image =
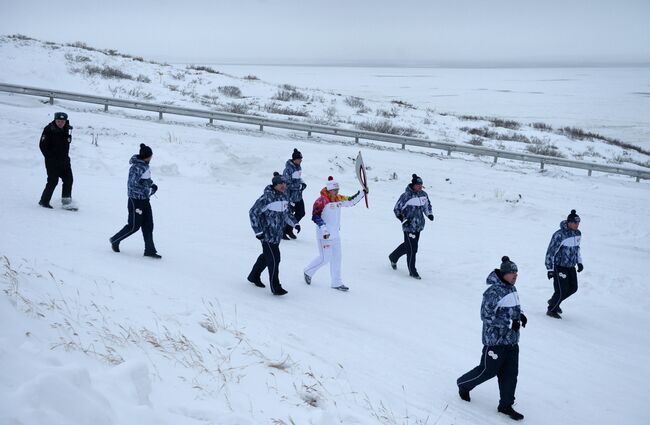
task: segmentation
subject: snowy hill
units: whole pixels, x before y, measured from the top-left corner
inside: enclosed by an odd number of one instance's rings
[[[114,112],[108,114],[70,102],[43,104],[40,99],[0,94],[0,119],[6,123],[0,167],[2,205],[0,209],[1,319],[0,423],[39,424],[461,424],[502,424],[511,421],[495,412],[498,398],[496,379],[473,390],[471,404],[459,400],[454,380],[479,362],[481,344],[480,304],[486,276],[506,253],[519,265],[518,291],[530,323],[522,333],[517,405],[529,424],[640,424],[646,422],[650,360],[648,257],[650,250],[650,184],[623,177],[592,176],[555,169],[540,174],[536,166],[507,161],[496,163],[361,146],[371,181],[368,210],[361,204],[343,212],[343,276],[351,292],[343,293],[329,289],[327,270],[321,270],[310,287],[302,281],[302,268],[317,254],[313,225],[305,218],[299,240],[282,243],[281,282],[290,293],[281,299],[245,281],[260,248],[248,222],[248,209],[296,146],[304,154],[305,204],[311,206],[328,175],[336,175],[345,194],[358,190],[352,161],[360,147],[286,133],[208,127],[190,120],[147,120],[145,114]],[[63,58],[70,48],[44,50],[39,41],[3,42],[1,81],[105,94],[110,81],[70,73]],[[107,239],[125,223],[127,161],[142,141],[153,147],[152,176],[161,189],[152,201],[155,222],[154,239],[163,259],[157,262],[142,257],[142,242],[136,234],[121,244],[122,253],[112,253]],[[71,154],[75,180],[73,196],[81,206],[80,212],[41,209],[36,204],[46,178],[36,141],[56,110],[67,110],[75,128]],[[553,286],[545,277],[544,254],[551,234],[572,207],[582,216],[584,265],[578,293],[564,304],[564,320],[558,321],[543,315]],[[385,258],[403,237],[391,209],[414,171],[423,177],[437,218],[423,231],[418,256],[422,282],[410,279],[402,261],[394,272]],[[133,62],[118,69],[149,78],[157,101],[192,102],[174,92],[164,93],[151,67],[166,67],[114,56],[105,60]],[[242,92],[267,90],[272,96],[279,89],[255,80],[241,81]],[[51,74],[41,66],[44,52],[51,55]],[[213,86],[228,84],[218,73],[214,78]],[[119,81],[126,90],[135,82]]]

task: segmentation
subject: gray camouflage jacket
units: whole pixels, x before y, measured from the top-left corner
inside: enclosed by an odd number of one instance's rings
[[[287,183],[286,193],[290,202],[297,202],[302,199],[303,183],[304,183],[301,177],[302,169],[301,171],[301,166],[297,165],[290,159],[286,162],[283,176]]]
[[[393,210],[396,217],[403,216],[402,228],[404,232],[421,232],[425,226],[425,216],[432,214],[432,207],[429,199],[427,193],[423,190],[419,192],[415,192],[409,183],[404,192],[399,198]]]
[[[481,318],[483,322],[482,342],[485,346],[506,345],[516,345],[519,341],[519,331],[515,331],[511,329],[513,320],[520,320],[521,314],[521,309],[518,294],[514,285],[509,284],[501,279],[500,271],[497,268],[488,275],[486,282],[489,286],[483,295],[483,299],[481,307]]]
[[[128,181],[128,197],[134,199],[138,199],[142,200],[149,199],[153,182],[150,175],[149,165],[137,155],[133,155],[130,160],[131,166],[129,170]]]
[[[279,244],[282,239],[285,223],[293,227],[298,223],[288,209],[288,200],[285,193],[277,191],[271,185],[267,185],[261,197],[254,203],[249,212],[251,226],[256,235],[264,234],[264,241],[275,244]]]
[[[581,234],[580,230],[572,230],[568,228],[566,219],[560,223],[560,229],[555,232],[551,239],[546,253],[545,264],[548,271],[552,271],[556,266],[568,268],[575,267],[578,263],[582,263],[580,248]]]

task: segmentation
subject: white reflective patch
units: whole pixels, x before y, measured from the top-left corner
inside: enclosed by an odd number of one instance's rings
[[[292,179],[300,179],[301,177],[301,170],[299,170],[292,173]]]
[[[512,292],[500,299],[496,307],[499,308],[499,307],[506,308],[518,306],[520,305],[519,297],[517,292]]]
[[[581,236],[574,236],[567,238],[562,241],[561,245],[568,247],[575,247],[580,246]]]
[[[563,279],[566,279],[567,275],[564,273],[559,273],[559,277]]]
[[[287,209],[288,203],[288,201],[276,201],[268,204],[264,207],[262,211],[270,210],[276,212],[283,212]]]
[[[417,196],[410,199],[406,202],[404,206],[415,206],[417,207],[426,205],[428,201],[428,197],[424,196]]]
[[[498,355],[491,350],[489,350],[487,354],[494,360],[498,359]]]
[[[151,177],[150,169],[148,167],[147,170],[141,175],[141,179],[150,179]]]
[[[135,211],[136,213],[141,215],[143,212],[141,209],[136,209]]]
[[[416,237],[416,235],[411,233],[410,232],[408,236],[413,239],[417,238]]]

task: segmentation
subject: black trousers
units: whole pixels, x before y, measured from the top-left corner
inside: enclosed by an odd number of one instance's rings
[[[70,198],[71,196],[73,181],[73,176],[70,163],[58,163],[46,160],[45,163],[47,174],[47,182],[41,196],[40,202],[44,204],[49,204],[59,180],[60,178],[63,182],[62,189],[62,198]]]
[[[249,275],[250,280],[261,280],[261,275],[265,268],[268,268],[270,288],[272,293],[276,294],[278,290],[282,288],[279,279],[279,264],[281,260],[279,244],[270,243],[266,241],[261,241],[263,252],[258,257]]]
[[[514,403],[518,372],[519,346],[517,344],[513,345],[484,346],[482,353],[480,365],[458,378],[457,383],[460,389],[464,389],[470,391],[480,384],[497,375],[500,394],[500,398],[499,407],[504,408],[510,406]]]
[[[291,212],[295,218],[298,223],[305,215],[305,211],[304,200],[301,200],[294,203],[290,203],[289,206]],[[288,225],[285,225],[284,232],[286,235],[292,231],[292,227]]]
[[[157,252],[154,244],[152,235],[154,226],[151,205],[148,199],[145,200],[128,198],[128,223],[118,232],[114,236],[109,239],[112,244],[118,244],[123,240],[135,233],[141,228],[145,245],[145,254],[153,254]]]
[[[561,302],[578,291],[578,286],[577,275],[575,267],[570,267],[570,268],[555,266],[555,276],[553,280],[554,289],[554,293],[548,301],[548,311],[556,311],[560,306]]]
[[[404,242],[397,247],[389,256],[390,260],[396,263],[405,253],[407,257],[407,264],[409,272],[412,275],[417,273],[416,262],[416,256],[418,249],[418,245],[420,234],[420,232],[404,232]]]

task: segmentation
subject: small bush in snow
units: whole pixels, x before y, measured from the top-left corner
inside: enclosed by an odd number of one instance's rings
[[[253,75],[248,75],[242,78],[245,78],[243,79],[250,80],[259,80],[259,78],[257,76]]]
[[[479,137],[474,137],[466,143],[476,146],[482,146],[483,144],[483,139]]]
[[[72,62],[79,63],[90,62],[91,58],[87,56],[81,55],[73,55],[70,53],[66,53],[64,56],[67,61]]]
[[[549,142],[543,142],[538,139],[537,140],[542,143],[533,143],[526,146],[526,150],[531,153],[541,155],[555,157],[563,158],[564,156],[558,149],[557,147]]]
[[[392,100],[391,103],[396,104],[396,105],[410,109],[416,109],[413,105],[407,102],[399,100]]]
[[[185,80],[186,72],[180,71],[178,72],[172,73],[170,74],[173,79],[178,80]]]
[[[310,115],[305,111],[291,109],[291,108],[279,105],[275,103],[270,103],[265,106],[264,109],[266,112],[285,115],[292,116],[299,116],[306,117]]]
[[[26,41],[29,40],[34,40],[34,39],[29,37],[22,34],[14,34],[7,37],[11,39],[22,40]]]
[[[65,45],[67,46],[92,51],[97,51],[99,50],[90,46],[89,46],[82,42],[76,42],[72,43],[69,43]]]
[[[354,124],[356,127],[362,130],[376,132],[380,133],[391,134],[410,137],[417,136],[423,134],[421,131],[413,127],[406,127],[393,125],[389,120],[384,120],[380,121],[368,121]]]
[[[497,138],[498,134],[487,127],[474,128],[466,127],[461,127],[460,130],[464,131],[471,135],[476,136],[478,136],[486,138],[493,139]]]
[[[210,67],[206,66],[192,65],[190,65],[186,68],[192,70],[201,71],[213,74],[221,74],[220,72]]]
[[[242,97],[242,93],[240,89],[238,87],[234,86],[220,86],[218,89],[219,92],[224,95],[228,97],[235,98],[240,98]]]
[[[149,92],[143,91],[140,87],[137,87],[130,89],[127,93],[129,96],[145,100],[150,100],[154,98],[154,96]]]
[[[534,128],[541,131],[552,131],[553,129],[553,127],[552,126],[542,122],[535,122],[530,125]]]
[[[487,118],[482,116],[468,115],[459,115],[458,118],[462,120],[477,121],[488,121],[488,119]],[[439,114],[442,115],[448,115],[445,113],[446,114],[441,113]]]
[[[285,84],[271,99],[282,101],[288,101],[295,100],[302,101],[306,101],[310,98],[293,87]],[[287,89],[288,86],[291,89]]]
[[[397,108],[394,107],[389,111],[383,109],[379,109],[376,111],[376,115],[385,118],[396,118],[399,114],[399,112]]]
[[[338,112],[335,106],[329,106],[325,111],[325,113],[328,119],[331,120],[335,119],[338,113]]]
[[[114,79],[123,79],[132,80],[135,78],[129,74],[124,72],[119,69],[108,66],[101,67],[92,65],[86,65],[84,70],[87,75],[91,76],[98,75],[103,78]]]
[[[239,114],[247,114],[249,109],[249,105],[242,103],[237,103],[233,102],[224,106],[223,110],[227,112]]]
[[[495,127],[499,127],[511,129],[515,130],[520,128],[520,124],[516,121],[512,120],[505,120],[497,118],[492,118],[494,119],[490,119],[490,121]]]
[[[352,96],[349,96],[344,99],[344,103],[350,107],[359,109],[360,108],[364,108],[365,106],[364,102],[360,98]]]
[[[136,77],[136,81],[146,83],[150,83],[151,81],[152,80],[148,77],[142,74],[139,74],[137,78]]]

